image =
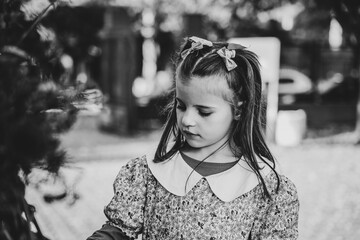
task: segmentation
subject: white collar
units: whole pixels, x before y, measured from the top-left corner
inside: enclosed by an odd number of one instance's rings
[[[258,180],[255,174],[248,170],[244,170],[244,166],[240,166],[240,162],[229,169],[220,173],[204,177],[195,171],[184,161],[179,152],[177,152],[173,157],[163,162],[155,163],[147,157],[147,162],[150,170],[159,183],[170,192],[178,196],[185,196],[202,178],[206,179],[213,193],[221,200],[225,202],[229,202],[249,191],[258,185]]]

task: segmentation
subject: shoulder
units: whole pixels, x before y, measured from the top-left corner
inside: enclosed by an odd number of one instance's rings
[[[279,192],[280,190],[283,194],[286,193],[293,195],[297,195],[297,189],[295,184],[289,178],[284,175],[279,174],[280,181]]]
[[[278,168],[272,169],[269,164],[267,164],[261,163],[261,170],[262,168],[261,174],[264,179],[267,188],[272,198],[275,197],[280,197],[280,198],[285,196],[297,199],[298,195],[297,194],[297,190],[296,186],[292,180],[287,176]]]
[[[145,169],[147,168],[147,159],[148,159],[147,155],[143,155],[143,156],[131,159],[121,168],[127,170],[132,170],[132,171],[136,170]]]
[[[129,184],[133,184],[141,182],[144,182],[149,175],[149,170],[147,162],[148,157],[144,154],[143,156],[132,159],[127,162],[120,170],[117,175],[114,183],[114,187],[115,187],[120,184],[128,183]]]
[[[298,201],[298,197],[297,188],[293,181],[291,180],[286,176],[282,174],[276,174],[272,171],[267,177],[265,181],[269,189],[269,191],[271,195],[275,200],[276,201]]]

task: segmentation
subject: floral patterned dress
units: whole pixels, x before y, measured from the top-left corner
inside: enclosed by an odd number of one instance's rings
[[[263,190],[261,184],[245,192],[237,191],[236,177],[239,170],[236,166],[222,173],[204,177],[193,171],[184,161],[178,153],[174,158],[162,163],[155,163],[143,157],[131,160],[121,169],[114,183],[114,195],[111,201],[105,208],[104,212],[108,219],[108,224],[118,228],[129,237],[135,238],[142,233],[142,239],[154,239],[158,240],[167,239],[263,239],[297,239],[298,233],[297,229],[299,205],[296,188],[292,182],[284,176],[280,175],[280,188],[276,193],[276,175],[272,173],[267,174],[264,178],[272,199],[263,198]]]

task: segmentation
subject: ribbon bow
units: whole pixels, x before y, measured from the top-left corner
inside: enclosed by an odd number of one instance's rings
[[[203,48],[205,44],[205,46],[211,47],[213,46],[212,42],[209,41],[204,39],[193,36],[194,37],[190,37],[189,40],[192,41],[191,47],[181,52],[181,58],[184,59],[191,53],[197,50],[199,50]]]
[[[235,50],[230,50],[224,47],[220,49],[217,52],[218,55],[223,58],[225,65],[228,71],[230,71],[237,67],[237,64],[230,58],[234,58],[236,54]]]

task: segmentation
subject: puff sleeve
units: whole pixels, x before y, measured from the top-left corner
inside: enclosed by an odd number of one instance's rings
[[[266,215],[262,218],[260,226],[254,239],[271,240],[280,240],[278,239],[294,240],[298,238],[298,224],[299,202],[296,187],[288,178],[282,177],[281,182],[280,188],[277,194],[274,194],[267,211]]]
[[[149,173],[146,162],[145,156],[143,157],[132,160],[122,167],[114,182],[114,195],[109,204],[105,207],[104,212],[108,219],[107,224],[118,228],[130,238],[136,238],[142,231],[144,220],[144,212],[146,196],[146,180]]]

